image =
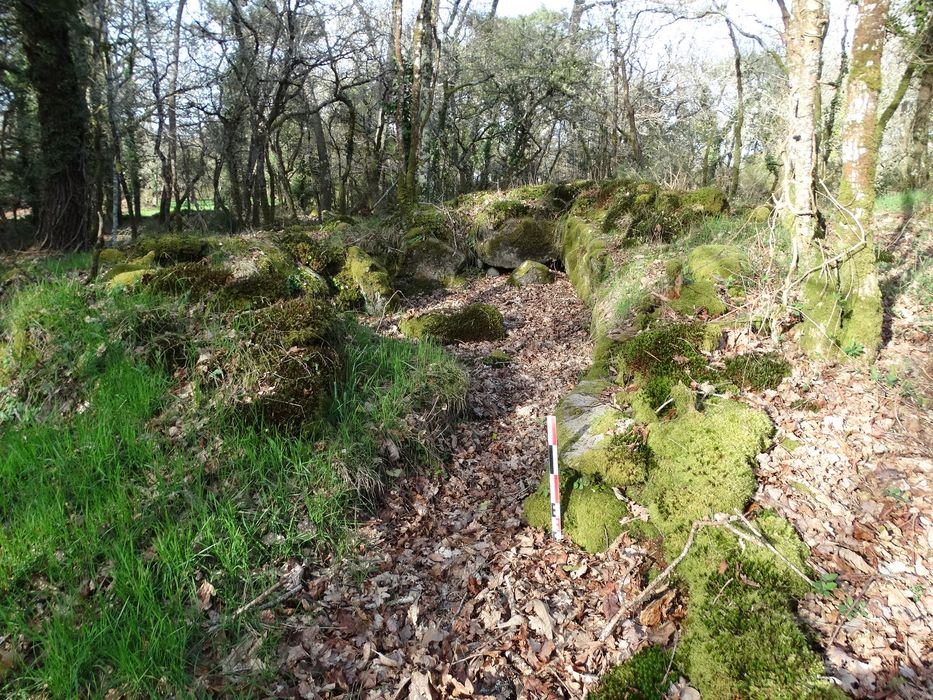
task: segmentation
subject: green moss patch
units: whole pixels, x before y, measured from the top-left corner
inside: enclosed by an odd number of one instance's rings
[[[497,308],[488,304],[478,303],[469,305],[458,311],[446,313],[434,312],[402,320],[399,325],[401,332],[408,337],[417,338],[430,338],[443,344],[458,342],[475,342],[501,339],[507,337],[502,315]]]
[[[681,197],[682,205],[687,208],[695,212],[706,215],[716,215],[728,210],[728,203],[724,191],[716,187],[705,187],[696,190],[683,193]]]
[[[506,353],[500,350],[494,350],[484,357],[482,359],[482,363],[487,366],[498,367],[506,366],[512,362],[512,358]]]
[[[589,697],[595,700],[662,700],[667,697],[667,691],[672,682],[679,678],[679,673],[672,661],[670,652],[656,646],[648,646],[602,677],[598,687]]]
[[[724,313],[729,309],[720,294],[720,286],[728,290],[733,282],[749,273],[749,264],[746,256],[734,246],[709,244],[696,247],[690,252],[682,266],[671,265],[668,270],[668,275],[674,285],[670,305],[675,310],[685,315],[693,315],[703,310],[713,317]]]
[[[590,302],[602,284],[606,282],[612,270],[612,261],[607,252],[606,241],[598,229],[581,218],[569,215],[562,223],[559,229],[559,242],[565,269],[578,296],[585,302]]]
[[[573,542],[585,550],[592,553],[603,551],[622,533],[621,519],[628,515],[628,511],[623,502],[619,500],[608,486],[581,478],[573,484],[563,523],[564,529]]]
[[[654,460],[643,496],[653,520],[666,537],[666,547],[669,552],[679,551],[693,522],[717,512],[743,511],[752,498],[757,484],[752,467],[753,457],[767,447],[774,429],[768,416],[737,401],[722,400],[709,403],[704,411],[682,410],[674,420],[657,423],[650,431],[648,441]]]
[[[726,359],[726,374],[734,383],[743,388],[758,391],[766,389],[774,389],[780,384],[784,377],[789,376],[791,368],[787,360],[777,353],[746,353]]]

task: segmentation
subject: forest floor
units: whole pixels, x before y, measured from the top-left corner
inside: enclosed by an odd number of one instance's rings
[[[648,635],[633,622],[623,625],[605,645],[595,639],[624,596],[637,593],[640,569],[647,561],[644,551],[630,543],[593,556],[521,523],[522,500],[536,488],[547,462],[544,418],[589,365],[591,346],[588,336],[589,313],[563,275],[553,284],[516,289],[505,284],[506,277],[477,279],[466,287],[417,298],[410,310],[426,311],[480,301],[495,304],[504,315],[509,337],[503,341],[463,344],[450,349],[471,371],[470,405],[474,416],[459,425],[450,441],[451,456],[444,474],[416,476],[394,484],[379,514],[361,526],[357,554],[336,571],[320,571],[286,625],[293,630],[281,652],[298,687],[277,689],[283,696],[296,691],[302,698],[356,689],[368,697],[430,697],[430,687],[454,697],[489,696],[579,697],[604,671],[628,657]],[[482,360],[493,350],[505,351],[513,360],[502,367],[484,365]]]
[[[283,674],[274,690],[280,696],[318,697],[349,692],[368,697],[583,697],[601,674],[648,642],[676,645],[683,608],[674,588],[664,591],[620,624],[605,643],[596,640],[610,618],[637,594],[649,569],[664,564],[659,554],[622,537],[604,554],[592,555],[522,524],[521,501],[535,488],[546,467],[544,420],[590,362],[589,315],[564,276],[552,285],[513,290],[502,278],[479,278],[463,288],[416,298],[398,317],[371,321],[390,330],[401,315],[483,301],[497,305],[505,316],[509,337],[501,342],[464,344],[449,348],[470,370],[472,415],[456,429],[444,473],[422,474],[394,484],[377,515],[361,525],[356,553],[338,569],[316,571],[299,601],[285,611],[287,634],[279,651]],[[928,349],[933,326],[931,284],[918,276],[930,255],[930,217],[911,219],[889,213],[880,217],[891,262],[883,267],[889,318],[888,341],[876,365],[820,364],[791,353],[793,372],[776,390],[742,395],[768,412],[777,426],[774,449],[758,456],[759,489],[753,507],[773,508],[791,520],[809,546],[818,588],[801,602],[800,611],[825,653],[827,672],[856,697],[929,697],[933,692],[933,589],[929,586],[933,561],[933,423],[928,408],[933,398],[933,367]],[[776,348],[769,339],[743,331],[731,333],[723,354]],[[497,368],[481,362],[493,350],[505,351],[513,361]],[[674,688],[671,697],[694,697],[693,692]]]

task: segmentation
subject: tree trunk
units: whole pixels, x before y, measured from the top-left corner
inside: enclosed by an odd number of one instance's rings
[[[23,49],[29,65],[29,79],[35,91],[37,102],[43,172],[37,228],[37,239],[41,247],[57,250],[76,250],[89,248],[95,239],[89,221],[89,187],[85,168],[88,146],[88,112],[84,89],[84,80],[74,59],[78,33],[71,25],[79,21],[79,4],[74,0],[17,0],[16,13],[23,39]]]
[[[861,3],[853,43],[852,62],[848,89],[846,115],[843,121],[841,142],[842,174],[839,190],[839,201],[850,210],[840,217],[835,233],[835,250],[847,253],[840,267],[840,296],[844,309],[839,343],[848,354],[851,348],[864,348],[866,355],[872,360],[881,346],[883,312],[871,218],[875,199],[875,181],[880,134],[876,133],[877,112],[882,79],[881,65],[889,0]]]
[[[740,177],[742,150],[742,132],[744,124],[744,92],[741,59],[741,54],[737,42],[733,26],[731,21],[726,21],[734,53],[736,88],[736,108],[733,143],[733,153],[731,171],[731,180],[729,190],[729,197],[734,198],[738,192]]]
[[[181,24],[186,0],[177,0],[178,4],[176,9],[175,22],[173,26],[172,55],[172,60],[169,72],[169,79],[167,101],[168,129],[168,150],[170,190],[174,196],[176,213],[180,211],[182,204],[178,179],[178,144],[177,121],[177,107],[178,71],[180,58],[181,32]],[[164,212],[160,211],[160,220],[168,222],[169,212],[167,208]],[[166,202],[169,207],[170,202]]]
[[[823,129],[823,133],[821,141],[823,145],[822,158],[822,170],[824,174],[828,171],[830,157],[833,150],[830,146],[835,128],[835,122],[843,96],[843,84],[848,71],[848,55],[846,50],[848,34],[848,12],[845,13],[844,20],[843,33],[841,41],[839,70],[835,82],[835,91],[829,106],[828,112]]]
[[[791,260],[785,292],[785,298],[801,270],[810,271],[820,259],[820,252],[816,238],[822,237],[822,226],[816,200],[815,186],[818,146],[817,130],[820,111],[820,93],[819,82],[822,65],[822,47],[828,20],[824,0],[797,0],[786,20],[787,63],[789,96],[786,116],[788,132],[783,158],[783,192],[779,203],[784,226],[791,234]],[[821,351],[820,332],[834,310],[821,307],[822,279],[819,275],[805,273],[802,309],[805,321],[804,335],[811,338],[811,350]]]
[[[907,183],[910,188],[921,188],[926,186],[929,181],[929,174],[930,165],[928,158],[930,111],[933,106],[933,61],[925,66],[918,89],[915,110],[911,125],[910,147],[908,157]]]

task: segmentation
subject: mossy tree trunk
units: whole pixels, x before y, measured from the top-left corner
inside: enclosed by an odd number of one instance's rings
[[[928,154],[930,111],[933,106],[933,60],[925,66],[918,90],[915,110],[911,126],[911,137],[908,164],[907,181],[909,188],[923,188],[929,181],[929,169]]]
[[[37,222],[37,240],[42,247],[57,250],[75,250],[88,248],[93,242],[93,232],[90,225],[90,190],[86,170],[89,135],[89,117],[85,94],[85,80],[76,60],[79,31],[79,3],[74,0],[18,0],[14,8],[23,38],[23,47],[29,66],[29,78],[37,97],[42,163],[41,193]]]
[[[791,236],[791,263],[788,276],[788,290],[801,272],[813,269],[820,259],[819,241],[823,233],[816,198],[815,178],[818,149],[818,126],[820,115],[820,91],[819,82],[822,66],[822,49],[828,18],[824,0],[797,0],[791,12],[784,12],[786,31],[788,87],[789,96],[786,116],[788,132],[783,160],[783,190],[780,203],[783,224]],[[807,335],[819,338],[820,334],[812,330],[826,325],[837,312],[834,307],[823,308],[820,301],[821,277],[810,274],[804,279],[803,310]]]
[[[875,180],[880,135],[876,130],[878,105],[881,88],[881,65],[889,0],[867,0],[860,5],[854,37],[845,117],[842,125],[841,146],[842,175],[838,198],[847,211],[841,215],[834,230],[832,250],[842,257],[838,274],[839,302],[843,310],[838,334],[839,344],[844,350],[863,348],[872,359],[881,345],[882,307],[871,218],[875,199]]]
[[[728,192],[730,199],[735,197],[739,189],[742,151],[742,133],[744,125],[744,89],[741,56],[732,21],[725,19],[734,53],[734,58],[736,89],[736,108],[733,138],[733,148],[730,183]]]

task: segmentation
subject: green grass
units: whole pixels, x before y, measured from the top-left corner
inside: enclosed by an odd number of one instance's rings
[[[192,201],[186,202],[181,211],[190,211],[194,210],[201,211],[213,211],[213,199],[200,199]],[[141,207],[140,214],[141,217],[149,217],[159,215],[159,208],[157,207]],[[174,212],[174,201],[171,208]]]
[[[131,697],[188,694],[195,666],[216,674],[224,654],[259,623],[255,612],[231,622],[230,613],[274,583],[286,561],[323,561],[345,553],[356,517],[383,480],[383,437],[388,436],[412,459],[432,456],[405,421],[412,412],[427,413],[436,399],[453,407],[465,391],[465,377],[457,365],[436,346],[385,339],[351,323],[343,371],[328,420],[297,436],[268,426],[246,424],[216,412],[198,425],[210,388],[197,386],[195,403],[173,400],[173,375],[156,354],[138,350],[152,340],[152,318],[185,318],[183,301],[142,293],[108,295],[63,279],[23,289],[3,310],[0,341],[0,639],[16,640],[17,665],[0,680],[0,696],[100,697],[112,689]],[[204,579],[217,589],[212,608],[219,614],[219,629],[211,631],[196,591]],[[223,316],[200,319],[218,336],[226,328]],[[174,441],[165,436],[173,423],[184,429]],[[267,636],[264,649],[274,647],[275,630]],[[197,354],[191,340],[189,370]]]
[[[930,205],[933,201],[933,192],[921,190],[906,190],[898,192],[891,192],[879,195],[875,202],[875,210],[879,212],[894,213],[911,213],[915,210]]]

